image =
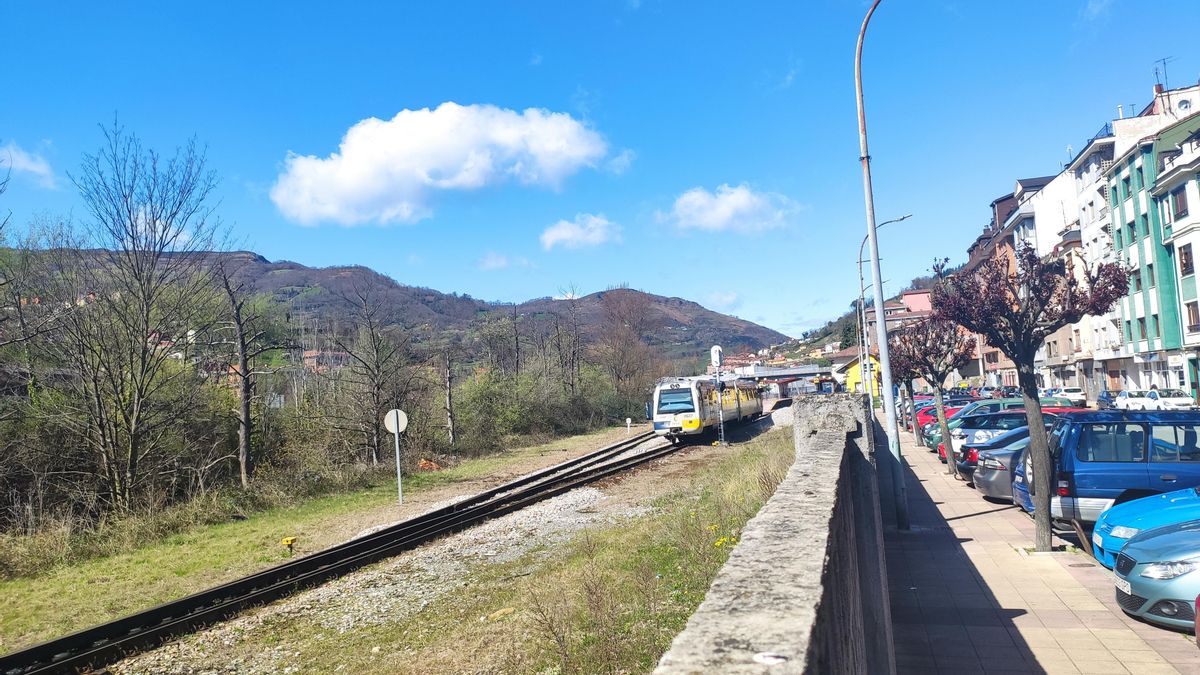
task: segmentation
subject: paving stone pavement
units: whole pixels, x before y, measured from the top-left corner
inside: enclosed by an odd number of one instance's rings
[[[1083,553],[1027,554],[1023,548],[1033,546],[1034,522],[1017,507],[984,501],[970,485],[947,475],[936,454],[916,445],[911,434],[902,434],[902,452],[908,465],[907,482],[911,531],[887,531],[886,552],[897,665],[900,673],[1127,673],[1142,675],[1162,673],[1200,673],[1200,652],[1192,636],[1148,625],[1125,615],[1115,603],[1111,573]],[[1074,543],[1056,538],[1055,544]]]

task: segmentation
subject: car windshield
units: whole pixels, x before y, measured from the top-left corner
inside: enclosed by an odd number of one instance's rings
[[[1021,426],[1005,432],[989,440],[988,445],[996,447],[1006,447],[1006,446],[1028,436],[1029,432],[1028,426]]]
[[[1146,392],[1138,390],[1129,390],[1124,393],[1130,398],[1138,398],[1146,396]]]
[[[968,404],[954,413],[950,419],[960,419],[969,415],[980,407],[978,403],[973,402],[973,403]]]
[[[658,413],[667,414],[695,412],[691,391],[687,389],[680,389],[678,390],[666,390],[660,391],[659,400]]]
[[[1188,398],[1188,395],[1183,392],[1183,391],[1175,389],[1167,389],[1161,391],[1160,394],[1161,397],[1170,398]]]

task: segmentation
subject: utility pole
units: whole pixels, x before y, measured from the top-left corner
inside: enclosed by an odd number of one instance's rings
[[[882,287],[882,282],[873,199],[873,193],[861,72],[862,49],[868,24],[881,0],[874,0],[863,21],[857,41],[855,59],[855,82],[860,144],[860,160],[863,174],[865,207],[872,276],[875,289],[874,299],[877,339],[879,350],[879,366],[881,370],[885,418],[885,425],[890,453],[894,461],[893,484],[896,511],[897,527],[903,530],[909,529],[905,480],[899,442],[899,432],[891,373]]]

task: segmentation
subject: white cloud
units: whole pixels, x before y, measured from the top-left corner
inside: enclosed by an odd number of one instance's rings
[[[557,246],[572,249],[599,245],[610,242],[620,241],[620,227],[606,218],[603,214],[578,214],[573,221],[561,220],[550,226],[541,234],[540,239],[543,248],[548,251]]]
[[[0,172],[6,173],[10,171],[15,174],[28,174],[35,178],[37,183],[42,187],[52,189],[56,187],[56,180],[52,169],[48,161],[39,154],[27,152],[12,141],[0,148]]]
[[[675,201],[670,214],[659,213],[660,220],[672,222],[681,229],[696,229],[711,231],[759,232],[788,224],[800,208],[796,202],[781,194],[765,192],[756,192],[744,184],[734,187],[722,183],[713,194],[700,187],[693,188],[683,193]]]
[[[529,267],[530,263],[527,258],[519,257],[511,257],[495,252],[488,252],[478,262],[478,268],[482,271],[496,271],[516,267]]]
[[[1086,20],[1095,20],[1107,15],[1114,0],[1088,0],[1083,10],[1083,15]]]
[[[709,294],[708,299],[709,305],[714,308],[725,310],[732,310],[741,306],[742,301],[738,293],[731,291],[718,291]]]
[[[584,167],[595,167],[608,151],[604,138],[570,115],[532,108],[519,112],[490,105],[460,105],[449,101],[433,109],[403,110],[390,120],[370,118],[351,126],[341,141],[338,151],[324,158],[289,153],[283,170],[271,190],[270,197],[286,218],[302,223],[333,222],[343,224],[413,222],[431,216],[430,196],[437,191],[474,190],[511,180],[522,184],[556,188],[568,177]]]
[[[620,175],[629,169],[636,157],[636,153],[630,149],[624,149],[619,153],[607,162],[606,167],[612,174]]]

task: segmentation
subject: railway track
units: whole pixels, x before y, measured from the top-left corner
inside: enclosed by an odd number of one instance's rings
[[[664,441],[635,453],[631,450],[653,438],[653,432],[646,432],[566,462],[538,471],[456,503],[412,518],[371,534],[186,597],[0,657],[0,674],[9,675],[72,672],[101,668],[131,654],[153,647],[167,639],[231,617],[247,608],[269,602],[458,531],[665,456],[679,448]]]

